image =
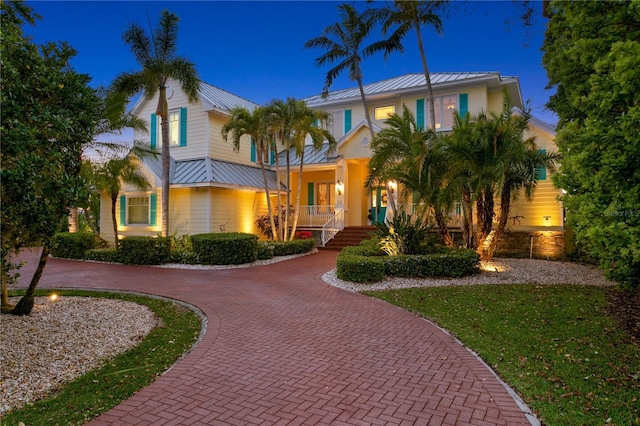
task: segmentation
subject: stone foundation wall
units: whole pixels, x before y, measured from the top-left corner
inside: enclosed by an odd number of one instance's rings
[[[533,231],[529,232],[507,232],[501,238],[498,245],[496,256],[501,257],[527,258],[532,257],[536,259],[547,259],[560,260],[565,258],[565,235],[564,231]]]

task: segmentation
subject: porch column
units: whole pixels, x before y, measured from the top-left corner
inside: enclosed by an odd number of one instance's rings
[[[338,157],[336,164],[335,172],[336,192],[336,209],[345,209],[345,205],[346,195],[345,193],[348,186],[347,183],[347,172],[344,159],[342,157]]]

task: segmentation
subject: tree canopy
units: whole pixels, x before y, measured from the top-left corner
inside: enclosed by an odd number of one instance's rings
[[[638,286],[640,280],[640,1],[617,1],[613,2],[551,2],[546,11],[551,16],[545,36],[543,63],[547,71],[549,86],[557,90],[547,106],[559,115],[558,133],[556,142],[563,157],[561,170],[555,177],[555,184],[567,192],[563,199],[567,213],[567,225],[575,230],[577,244],[585,253],[598,259],[608,277],[626,285]]]
[[[58,230],[60,222],[66,218],[70,207],[75,205],[83,186],[79,175],[83,148],[92,141],[100,112],[100,100],[95,91],[89,87],[90,76],[76,72],[70,65],[70,60],[77,52],[66,43],[47,43],[39,46],[23,33],[22,24],[35,22],[33,11],[23,3],[3,2],[1,6],[1,25],[3,41],[1,52],[2,73],[0,99],[2,111],[0,131],[1,144],[1,193],[2,201],[1,218],[3,287],[8,278],[5,274],[11,267],[7,256],[27,244],[42,244],[41,266],[31,282],[34,289],[45,265],[51,239]],[[18,313],[29,314],[29,291],[23,300],[27,300],[25,308]]]

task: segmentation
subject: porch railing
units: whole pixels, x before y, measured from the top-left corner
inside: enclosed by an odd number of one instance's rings
[[[298,220],[298,227],[322,227],[328,221],[334,217],[337,213],[335,205],[301,205],[299,209]]]
[[[334,238],[336,234],[340,231],[344,229],[344,213],[343,209],[337,209],[332,217],[326,222],[322,226],[322,246],[324,247],[328,241]]]
[[[449,211],[447,226],[452,227],[460,227],[463,222],[463,217],[461,207],[461,203],[454,203],[454,205],[450,212]],[[419,210],[424,208],[424,204],[414,203],[404,204],[399,205],[399,208],[403,209],[409,214],[415,214]],[[428,218],[433,219],[433,214],[431,211]]]

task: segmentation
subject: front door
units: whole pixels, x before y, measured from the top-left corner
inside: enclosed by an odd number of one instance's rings
[[[380,187],[372,190],[372,206],[370,212],[370,216],[373,224],[380,223],[384,223],[386,215],[387,205],[387,191],[384,187]]]

